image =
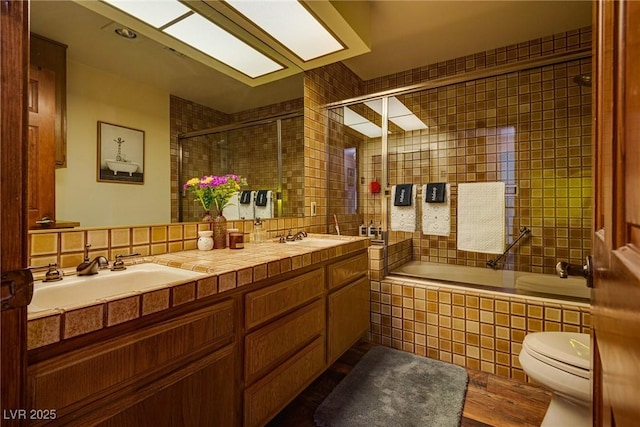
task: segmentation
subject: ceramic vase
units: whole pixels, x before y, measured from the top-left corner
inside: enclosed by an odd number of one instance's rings
[[[213,219],[212,223],[213,225],[213,233],[214,249],[221,249],[226,248],[227,244],[227,221],[220,211]]]
[[[201,222],[210,222],[214,219],[213,218],[210,214],[210,212],[209,210],[205,210],[207,211],[204,211],[203,218],[202,216]]]
[[[213,249],[214,245],[213,236],[213,231],[199,231],[198,234],[199,237],[197,242],[197,246],[199,250],[209,250]]]

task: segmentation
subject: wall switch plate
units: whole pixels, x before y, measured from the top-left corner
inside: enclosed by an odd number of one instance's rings
[[[316,216],[317,214],[317,206],[316,202],[311,202],[311,216]]]

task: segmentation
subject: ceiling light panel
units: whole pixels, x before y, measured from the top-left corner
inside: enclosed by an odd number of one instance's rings
[[[283,66],[245,43],[205,18],[197,14],[192,14],[162,30],[166,33],[250,77],[254,78],[283,69]]]
[[[378,126],[364,117],[347,107],[343,107],[344,121],[345,125],[370,138],[381,137],[382,135],[382,129]]]
[[[251,21],[304,61],[308,61],[344,49],[343,45],[299,2],[295,0],[262,0],[258,1],[236,0],[226,0],[226,2]]]
[[[422,129],[428,129],[428,126],[423,122],[414,114],[399,100],[395,97],[390,97],[388,102],[389,114],[389,120],[401,128],[405,131],[410,131]],[[365,104],[366,105],[377,113],[382,115],[382,99],[374,99],[376,100],[366,101]]]
[[[190,12],[191,14],[191,10],[183,4],[176,0],[149,0],[145,1],[137,0],[102,0],[105,2],[154,27],[159,28]]]

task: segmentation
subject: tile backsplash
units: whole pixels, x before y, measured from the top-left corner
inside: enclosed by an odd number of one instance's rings
[[[54,262],[61,268],[75,268],[84,258],[85,244],[90,244],[89,255],[91,259],[102,254],[110,260],[114,260],[116,256],[136,253],[142,256],[158,255],[186,250],[195,249],[198,237],[197,232],[203,230],[210,230],[211,223],[173,223],[169,224],[142,225],[102,228],[85,228],[29,231],[29,266],[44,266]],[[265,219],[263,227],[268,231],[269,238],[275,238],[276,235],[285,234],[290,230],[305,229],[304,218]],[[246,234],[245,239],[249,241],[249,234],[253,228],[252,221],[228,221],[227,228],[236,228]]]

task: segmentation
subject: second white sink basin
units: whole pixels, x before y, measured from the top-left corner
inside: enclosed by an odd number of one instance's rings
[[[28,313],[89,303],[97,300],[135,291],[143,291],[168,285],[175,282],[193,280],[207,276],[205,274],[152,263],[146,263],[129,266],[123,271],[100,270],[98,274],[89,276],[79,276],[65,277],[62,281],[48,283],[38,282],[34,283],[34,292],[32,300],[28,307]]]
[[[308,237],[301,240],[290,241],[285,244],[292,244],[311,247],[322,248],[329,247],[337,245],[343,241],[327,238],[322,238]]]

